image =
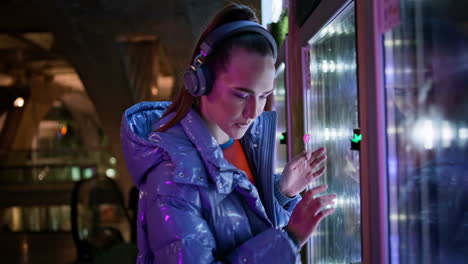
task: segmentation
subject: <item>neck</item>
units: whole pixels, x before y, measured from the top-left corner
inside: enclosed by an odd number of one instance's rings
[[[200,115],[204,121],[210,133],[214,138],[219,145],[227,143],[230,139],[230,136],[221,129],[215,122],[211,120],[209,116],[208,111],[205,111],[204,106],[201,99],[200,98],[199,111]]]
[[[229,135],[224,132],[215,122],[209,120],[204,116],[202,114],[202,119],[203,119],[207,127],[211,134],[214,138],[218,144],[223,144],[227,143],[230,139]]]

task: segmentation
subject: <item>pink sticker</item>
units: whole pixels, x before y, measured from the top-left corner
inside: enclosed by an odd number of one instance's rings
[[[304,144],[307,144],[308,143],[310,139],[310,135],[309,134],[305,134],[303,137]]]
[[[380,14],[381,14],[378,18],[381,28],[381,32],[384,33],[396,27],[401,23],[400,12],[400,1],[398,0],[380,0],[380,5],[378,5],[380,8]]]

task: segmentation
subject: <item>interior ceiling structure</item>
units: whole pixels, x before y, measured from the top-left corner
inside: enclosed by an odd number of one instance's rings
[[[0,2],[0,101],[4,104],[21,95],[31,75],[40,75],[53,82],[53,86],[64,88],[69,91],[86,93],[96,107],[97,113],[105,126],[115,128],[124,109],[148,95],[159,96],[160,100],[167,100],[172,96],[176,88],[190,57],[192,48],[201,29],[208,21],[227,1],[217,0],[111,0],[9,0]],[[153,42],[158,44],[154,55],[159,61],[156,84],[146,91],[140,91],[136,84],[146,86],[148,80],[139,81],[138,78],[148,79],[148,76],[140,73],[140,68],[145,68],[148,60],[137,60],[133,65],[128,63],[128,46],[136,43]],[[2,106],[0,113],[8,107]],[[33,86],[28,89],[38,89]],[[113,97],[110,101],[109,94]]]
[[[112,36],[116,42],[127,41],[137,41],[148,37],[158,39],[163,44],[158,57],[163,58],[161,69],[165,75],[183,68],[191,52],[193,43],[201,28],[207,21],[226,1],[208,0],[173,0],[167,1],[159,0],[136,0],[132,1],[116,0],[70,0],[66,1],[54,0],[9,0],[0,2],[0,86],[7,86],[18,78],[15,68],[30,72],[41,73],[62,80],[69,78],[68,83],[74,82],[77,73],[75,62],[67,53],[73,53],[67,43],[73,43],[77,45],[83,45],[87,38],[94,36]],[[92,44],[85,49],[95,48],[97,53],[103,48]],[[79,89],[75,81],[74,88]]]
[[[120,135],[119,131],[122,115],[127,108],[141,99],[145,92],[153,92],[153,88],[147,86],[149,80],[148,73],[143,74],[134,67],[144,70],[150,60],[145,59],[144,53],[155,55],[160,62],[158,67],[148,69],[162,75],[157,80],[157,85],[167,87],[173,85],[172,94],[179,86],[185,69],[190,62],[193,46],[201,30],[219,9],[230,1],[220,0],[30,0],[1,0],[0,8],[0,122],[2,117],[3,100],[18,88],[17,83],[26,82],[31,75],[44,77],[45,83],[55,82],[52,88],[45,91],[43,86],[29,88],[36,92],[30,96],[61,96],[61,100],[66,103],[68,97],[64,96],[63,90],[77,93],[84,90],[87,96],[75,96],[70,99],[81,113],[93,111],[107,137],[110,150],[119,161],[124,160],[120,145]],[[34,136],[36,124],[25,124],[29,119],[23,119],[22,125],[28,129],[15,128],[9,120],[20,119],[16,111],[8,112],[6,123],[1,131],[7,149],[24,148],[21,144]],[[123,193],[127,194],[132,184],[123,162],[118,162],[119,180]],[[241,2],[260,10],[260,0],[241,0],[232,2]],[[95,109],[87,110],[82,109],[86,104],[77,102],[88,97]],[[139,52],[138,47],[145,41],[154,42],[155,47],[147,49],[147,44]],[[161,90],[156,94],[161,97],[153,100],[169,100],[169,96]],[[24,111],[28,115],[34,115],[27,103]],[[138,51],[135,57],[130,57],[128,51],[134,51],[135,47]],[[66,87],[59,92],[52,90],[56,87]],[[136,86],[146,87],[147,91]],[[173,81],[165,78],[172,76]]]

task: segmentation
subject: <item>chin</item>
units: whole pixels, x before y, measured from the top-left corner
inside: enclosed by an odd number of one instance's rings
[[[229,137],[235,139],[239,139],[243,137],[247,131],[248,129],[248,127],[242,128],[236,127],[235,125],[231,125],[231,126],[224,127],[227,129],[222,129]]]
[[[242,138],[245,134],[247,130],[237,130],[233,131],[230,131],[230,133],[228,133],[229,136],[234,139],[238,139]]]
[[[238,133],[232,136],[232,138],[236,140],[237,140],[243,137],[245,133],[240,134]]]

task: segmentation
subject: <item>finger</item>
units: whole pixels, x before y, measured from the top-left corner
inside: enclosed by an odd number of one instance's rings
[[[330,205],[334,205],[335,204],[336,194],[327,194],[329,195],[324,195],[319,197],[321,202],[319,206],[323,208],[326,207]]]
[[[314,218],[319,220],[317,221],[319,222],[325,217],[335,212],[335,208],[328,208],[330,209],[326,209],[322,210],[315,215]]]
[[[324,174],[327,168],[328,167],[324,166],[322,167],[318,170],[316,172],[312,173],[309,174],[308,177],[309,182],[311,182]]]
[[[334,208],[330,208],[330,209],[323,210],[318,213],[313,217],[312,222],[311,228],[310,232],[312,233],[317,227],[320,222],[327,216],[335,212],[335,210]]]
[[[317,211],[321,210],[321,208],[334,204],[334,199],[336,198],[336,194],[328,194],[330,195],[325,195],[318,197],[314,198],[314,200],[312,201],[310,206],[315,208],[311,208],[312,210]]]
[[[315,159],[321,155],[326,152],[326,148],[324,147],[320,147],[319,149],[315,150],[312,154],[310,158],[313,159]]]
[[[326,195],[314,198],[307,203],[305,209],[306,210],[311,213],[309,215],[312,217],[316,215],[320,210],[325,209],[327,206],[336,204],[334,200],[336,197],[335,193],[330,195]]]
[[[326,160],[327,160],[327,156],[326,155],[322,155],[320,156],[316,159],[315,159],[310,163],[309,164],[312,169],[316,168],[317,167]]]
[[[324,201],[328,201],[326,202],[334,200],[337,196],[336,194],[326,194],[328,195],[324,195],[314,198],[317,199]]]
[[[312,200],[315,195],[324,191],[328,189],[328,185],[321,185],[316,187],[315,187],[307,191],[306,192],[303,197],[302,199],[306,201],[311,200]]]

